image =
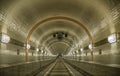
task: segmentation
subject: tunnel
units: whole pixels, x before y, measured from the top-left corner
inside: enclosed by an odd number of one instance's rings
[[[120,0],[0,0],[0,76],[120,76]]]

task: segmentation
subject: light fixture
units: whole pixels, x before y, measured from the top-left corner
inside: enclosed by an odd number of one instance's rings
[[[44,52],[42,49],[41,53],[43,54]]]
[[[39,48],[36,48],[37,53],[39,50]]]
[[[94,48],[93,47],[92,43],[91,45],[90,43],[88,47],[90,48],[88,49],[90,49]]]
[[[76,54],[78,54],[80,52],[76,50]]]
[[[53,33],[53,37],[59,39],[57,40],[62,40],[64,38],[68,37],[68,34],[64,32],[60,31],[59,32]]]
[[[113,43],[117,41],[117,36],[115,32],[113,35],[112,33],[109,37],[108,35],[108,41],[109,43]]]
[[[1,33],[0,36],[0,41],[3,43],[9,43],[10,42],[10,38],[7,34]]]
[[[25,48],[30,49],[31,45],[30,47],[30,44],[25,44]]]
[[[83,48],[80,49],[82,53],[83,49]]]

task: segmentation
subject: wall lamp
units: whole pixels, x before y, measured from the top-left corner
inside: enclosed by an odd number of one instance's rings
[[[5,43],[9,43],[10,41],[10,36],[8,36],[8,35],[4,33],[0,33],[0,42]]]
[[[31,45],[30,47],[30,44],[24,44],[25,48],[30,49]]]
[[[93,46],[94,45],[90,44],[89,43],[88,48],[92,50]]]
[[[83,48],[81,48],[80,50],[82,53],[83,49]]]
[[[37,53],[39,50],[39,48],[36,48]]]
[[[118,38],[116,37],[120,35],[116,33],[114,33],[108,36],[108,42],[111,43],[117,42],[117,40]]]

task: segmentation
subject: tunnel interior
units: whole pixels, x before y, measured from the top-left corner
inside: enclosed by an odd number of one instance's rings
[[[70,60],[90,62],[108,65],[114,67],[119,66],[120,68],[120,59],[119,61],[120,55],[120,1],[118,0],[32,0],[2,0],[0,3],[0,67],[2,68],[21,63],[27,63],[35,61],[39,61],[42,57],[42,60],[48,60],[53,59],[57,57],[61,57],[65,59]],[[62,61],[61,58],[57,62]]]

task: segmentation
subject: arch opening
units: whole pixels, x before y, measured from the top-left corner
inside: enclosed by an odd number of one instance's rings
[[[26,39],[25,43],[28,44],[29,42],[29,40],[33,32],[42,24],[50,21],[59,20],[64,20],[72,22],[78,25],[85,31],[89,38],[89,42],[92,44],[93,44],[93,40],[92,36],[89,31],[85,26],[86,25],[84,25],[80,22],[72,18],[63,16],[54,16],[56,17],[51,17],[44,19],[33,26],[29,32],[26,38]],[[26,61],[28,61],[28,51],[27,47],[25,51],[26,53]]]

